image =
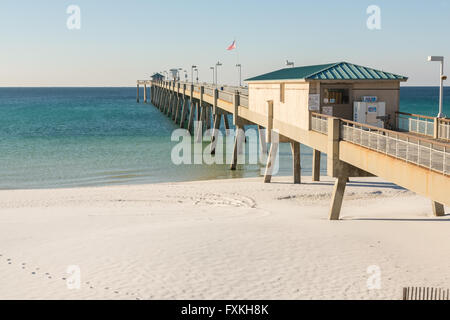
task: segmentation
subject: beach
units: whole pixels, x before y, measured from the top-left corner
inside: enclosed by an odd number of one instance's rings
[[[273,184],[263,184],[261,178],[250,178],[206,181],[51,189],[0,190],[0,299],[401,299],[403,286],[450,287],[450,235],[448,231],[449,217],[433,218],[430,200],[376,178],[353,178],[347,188],[340,221],[328,221],[328,213],[334,179],[322,176],[321,182],[311,182],[311,177],[302,177],[303,185],[293,185],[290,177],[273,177]],[[68,268],[79,267],[80,288],[68,288]],[[380,281],[377,288],[368,286],[374,270]]]

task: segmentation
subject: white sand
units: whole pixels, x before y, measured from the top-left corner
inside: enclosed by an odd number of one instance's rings
[[[327,218],[333,179],[324,178],[322,183],[311,183],[307,176],[304,185],[292,185],[289,178],[274,178],[274,184],[263,184],[261,179],[252,179],[71,189],[0,191],[0,299],[294,299],[400,299],[403,286],[427,286],[450,287],[450,246],[449,217],[432,218],[430,201],[375,178],[356,179],[347,190],[342,215],[343,221],[329,222]],[[68,265],[78,265],[81,270],[82,285],[80,290],[68,290],[65,279]],[[381,290],[367,290],[367,267],[377,265],[381,270]]]

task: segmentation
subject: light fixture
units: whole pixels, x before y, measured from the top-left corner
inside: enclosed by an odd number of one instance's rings
[[[443,81],[447,79],[447,78],[444,74],[444,57],[442,56],[429,56],[427,61],[434,62],[440,62],[440,86],[439,105],[439,111],[438,118],[445,118],[445,116],[443,113]]]

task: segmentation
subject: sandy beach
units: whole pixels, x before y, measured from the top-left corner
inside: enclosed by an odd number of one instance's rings
[[[332,178],[323,177],[321,182],[312,183],[310,177],[303,177],[303,185],[293,185],[288,177],[275,177],[273,184],[263,184],[261,178],[69,189],[0,191],[0,299],[400,299],[403,286],[425,286],[450,287],[450,235],[448,231],[449,217],[436,218],[432,216],[430,200],[376,178],[357,178],[352,180],[346,192],[341,221],[328,221],[328,210],[333,184]],[[69,290],[67,284],[67,266],[79,266],[81,273],[81,288]],[[368,290],[369,266],[376,266],[380,269],[381,288]]]

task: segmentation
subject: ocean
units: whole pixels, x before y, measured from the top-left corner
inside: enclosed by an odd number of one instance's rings
[[[262,173],[259,165],[243,165],[236,171],[230,171],[227,164],[201,165],[174,165],[171,160],[172,148],[178,143],[171,141],[172,131],[178,128],[171,120],[150,104],[136,103],[136,88],[0,88],[0,189],[56,188],[69,187],[168,182],[214,179],[257,177]],[[434,116],[438,111],[438,87],[403,87],[401,91],[401,111]],[[291,175],[291,158],[289,145],[283,144],[280,149],[280,175]],[[312,150],[302,145],[302,174],[306,175],[311,174]],[[450,115],[450,88],[445,88],[445,102],[444,113]],[[322,171],[326,174],[326,159],[322,156]]]

